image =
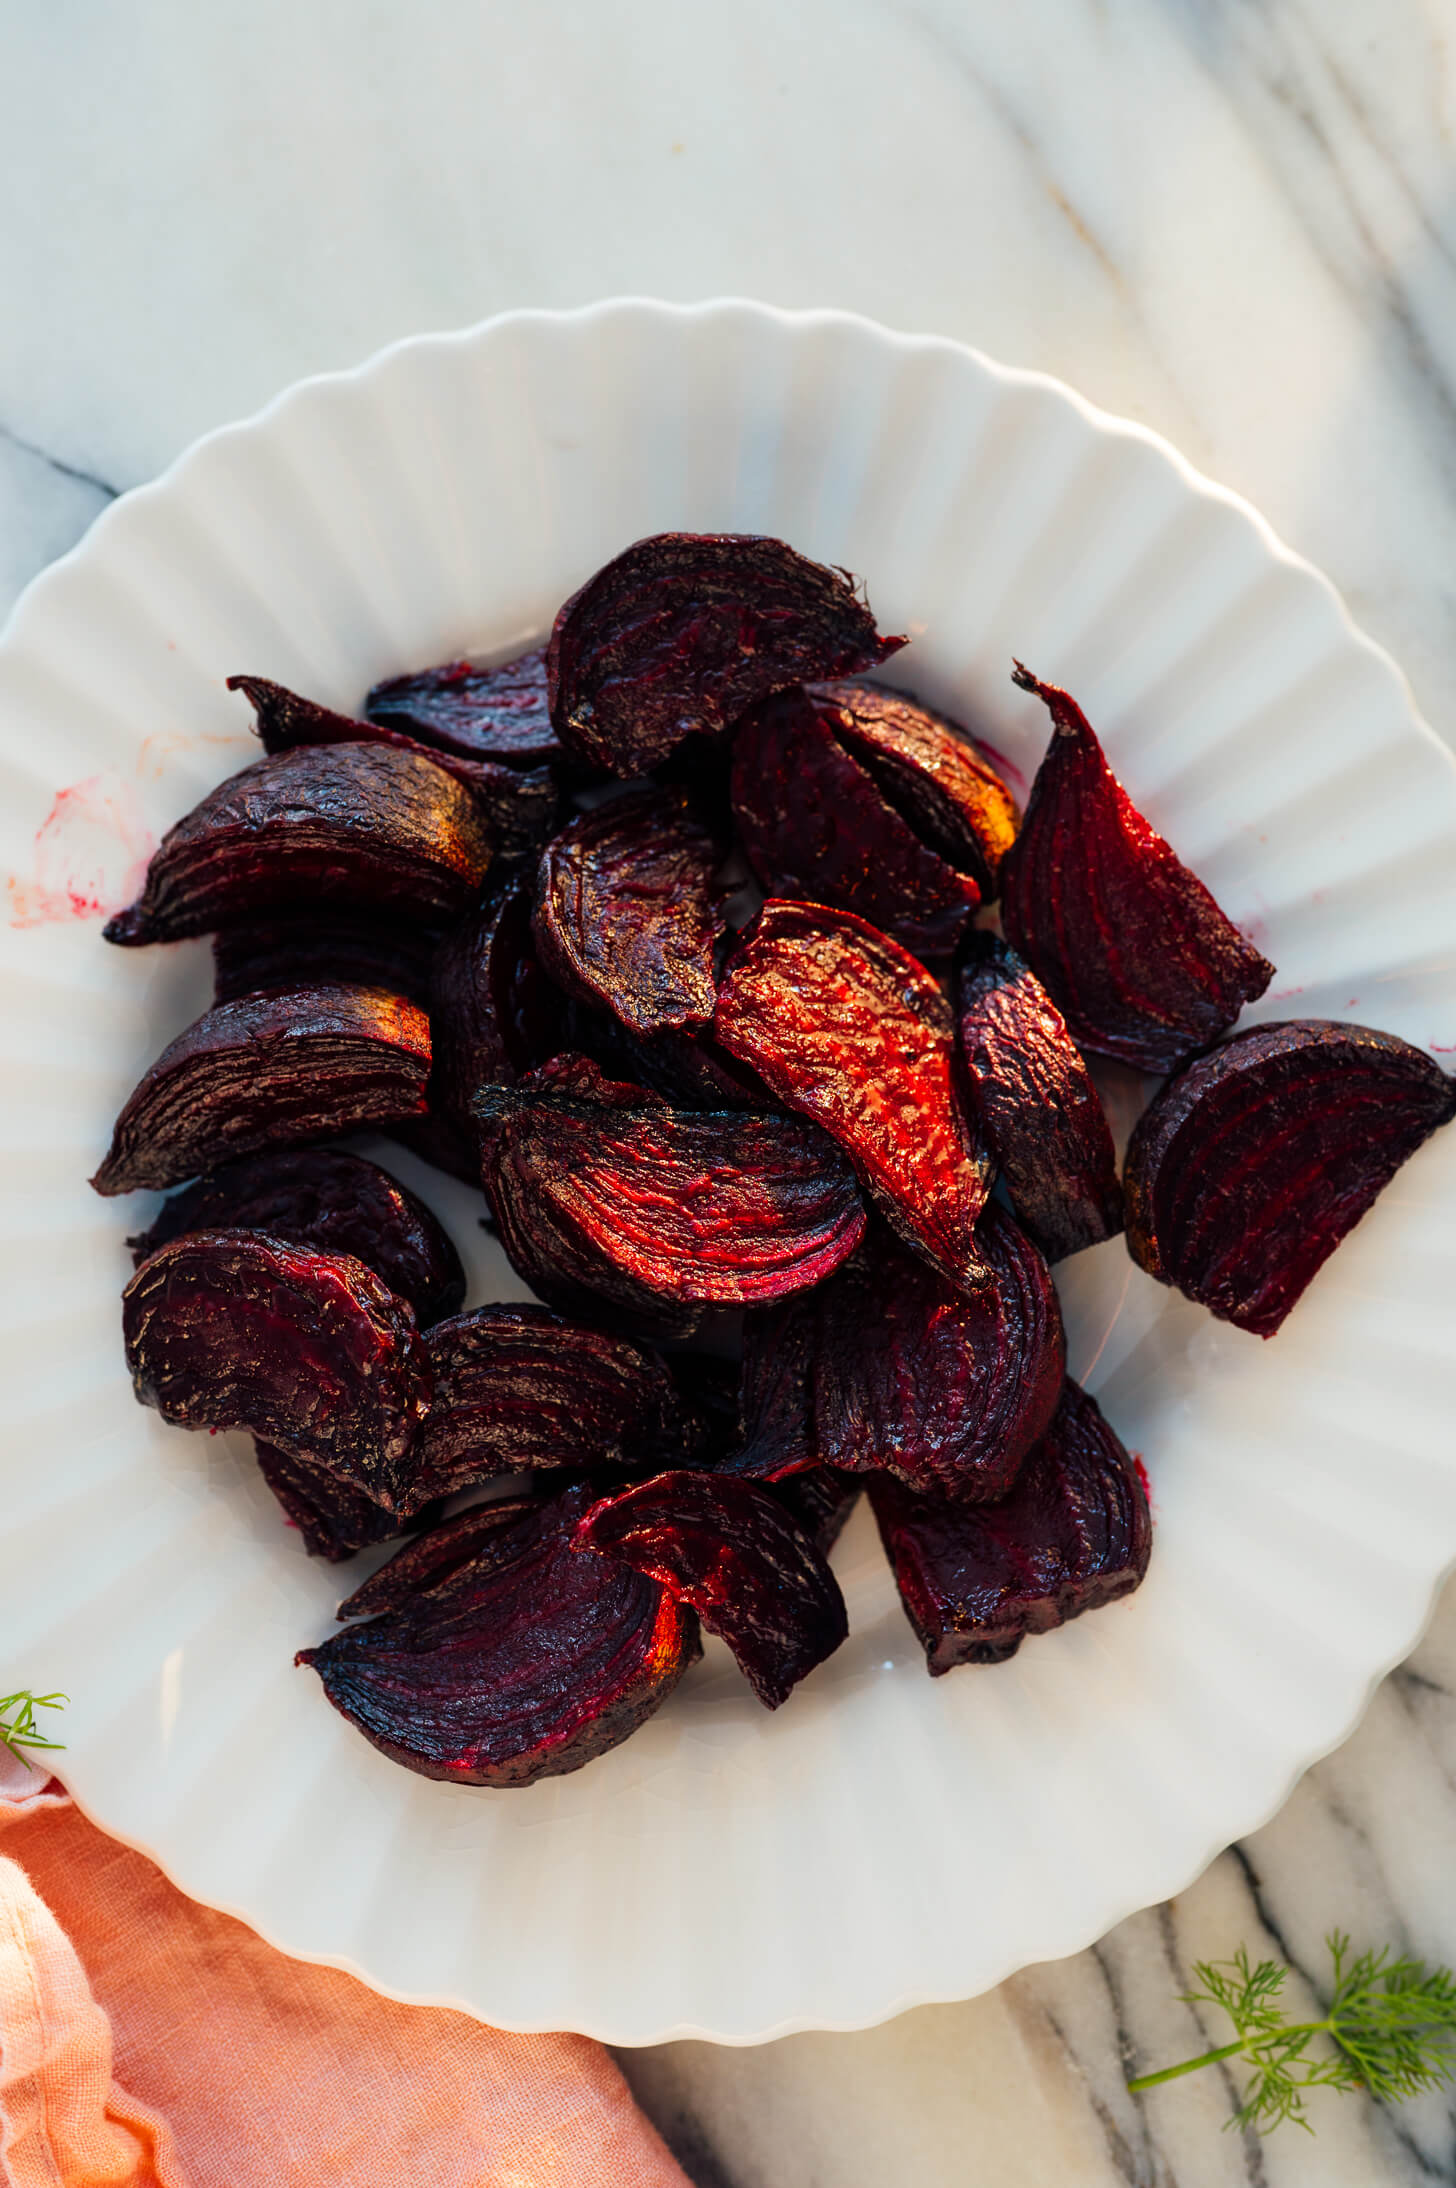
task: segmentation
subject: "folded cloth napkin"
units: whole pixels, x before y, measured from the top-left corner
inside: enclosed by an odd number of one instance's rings
[[[0,1748],[0,2169],[9,2188],[593,2188],[691,2188],[632,2100],[616,2067],[599,2044],[572,2035],[509,2035],[450,2010],[404,2006],[375,1995],[352,1976],[286,1959],[238,1921],[187,1900],[149,1860],[109,1839],[79,1813],[40,1759],[31,1771]]]

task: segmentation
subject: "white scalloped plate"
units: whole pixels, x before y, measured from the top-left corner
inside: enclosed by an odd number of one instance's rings
[[[1456,1042],[1456,768],[1419,720],[1395,666],[1353,629],[1329,585],[1152,435],[946,341],[899,337],[858,319],[725,303],[684,310],[630,300],[401,343],[354,373],[312,381],[192,449],[159,483],[128,496],[26,594],[0,647],[0,865],[12,875],[3,964],[5,1268],[0,1353],[3,1681],[68,1688],[66,1777],[92,1817],[291,1953],[351,1969],[379,1988],[523,2029],[570,2027],[634,2045],[684,2034],[751,2042],[803,2027],[856,2028],[920,2002],[969,1996],[1030,1961],[1067,1954],[1187,1882],[1350,1729],[1377,1676],[1414,1643],[1456,1541],[1456,1131],[1409,1164],[1270,1345],[1228,1329],[1139,1276],[1116,1241],[1061,1268],[1074,1360],[1153,1476],[1158,1538],[1141,1592],[1025,1649],[1010,1665],[928,1681],[862,1511],[837,1554],[852,1638],[777,1715],[759,1710],[718,1644],[638,1736],[578,1774],[507,1794],[429,1784],[385,1762],[334,1713],[292,1652],[329,1629],[339,1577],[298,1554],[236,1440],[180,1435],[131,1401],[116,1304],[138,1208],[99,1201],[85,1185],[125,1091],[206,995],[206,947],[110,951],[86,906],[124,901],[151,837],[255,750],[224,676],[256,670],[348,709],[383,672],[520,644],[612,550],[658,528],[764,530],[863,574],[882,626],[915,635],[895,674],[981,726],[1029,778],[1047,733],[1043,712],[1008,683],[1012,654],[1079,693],[1135,798],[1279,967],[1259,1014],[1357,1017],[1438,1049]],[[471,1259],[477,1297],[520,1293],[480,1233],[468,1193],[427,1183]]]

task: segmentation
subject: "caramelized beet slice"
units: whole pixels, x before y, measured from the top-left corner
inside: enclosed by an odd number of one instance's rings
[[[689,733],[721,734],[767,693],[813,678],[849,674],[878,665],[906,642],[878,635],[872,615],[845,573],[810,562],[779,540],[756,536],[667,533],[640,540],[603,567],[559,611],[545,656],[552,723],[569,752],[624,778],[658,766]]]
[[[478,891],[491,859],[491,840],[479,806],[470,794],[424,754],[362,744],[291,749],[257,761],[219,785],[167,833],[149,865],[145,886],[136,903],[107,922],[105,938],[125,946],[172,940],[314,904],[389,911],[401,920],[442,920],[460,913]]]
[[[511,1562],[521,1540],[516,1526],[522,1519],[540,1517],[549,1499],[527,1493],[474,1505],[415,1534],[340,1604],[336,1614],[340,1621],[370,1617],[400,1608],[428,1593],[448,1592],[454,1576],[467,1565],[474,1565],[478,1573],[490,1559]]]
[[[398,1535],[404,1522],[369,1496],[320,1467],[287,1454],[271,1445],[255,1440],[255,1453],[260,1472],[284,1513],[302,1535],[307,1553],[333,1563],[343,1561],[361,1550]]]
[[[427,1007],[432,963],[440,938],[439,927],[414,925],[386,916],[338,916],[321,910],[310,915],[241,924],[220,929],[213,935],[214,1001],[220,1003],[267,990],[326,984],[381,988]]]
[[[752,1066],[779,1100],[819,1122],[846,1149],[864,1187],[895,1230],[955,1283],[969,1288],[987,1280],[974,1229],[989,1190],[989,1166],[956,1099],[952,1016],[937,984],[907,951],[852,914],[770,899],[721,982],[713,1033],[727,1050]]]
[[[419,1440],[415,1499],[452,1494],[500,1474],[538,1468],[586,1471],[603,1466],[681,1463],[689,1447],[689,1426],[672,1380],[659,1356],[642,1346],[565,1319],[542,1306],[491,1305],[437,1324],[425,1338],[434,1374],[435,1403]]]
[[[1190,1066],[1160,1092],[1134,1130],[1125,1165],[1128,1249],[1143,1268],[1236,1325],[1266,1338],[1276,1331],[1327,1258],[1416,1149],[1456,1112],[1456,1084],[1423,1051],[1392,1035],[1355,1025],[1313,1020],[1268,1024],[1241,1034]]]
[[[422,1327],[458,1311],[465,1294],[465,1274],[453,1243],[426,1205],[374,1163],[340,1149],[275,1149],[228,1164],[165,1201],[149,1229],[128,1241],[136,1266],[164,1244],[189,1232],[227,1228],[257,1230],[324,1253],[352,1255],[366,1263],[396,1295],[408,1301]]]
[[[659,1104],[629,1109],[537,1087],[483,1089],[476,1112],[496,1130],[489,1189],[493,1205],[506,1182],[517,1209],[583,1245],[647,1291],[680,1301],[734,1305],[767,1299],[820,1281],[854,1249],[866,1219],[851,1167],[816,1126],[773,1113],[676,1111]]]
[[[538,871],[534,931],[541,962],[559,986],[582,1002],[609,1010],[631,1033],[641,1036],[709,1022],[715,1001],[714,950],[725,925],[713,878],[719,855],[708,832],[691,818],[685,791],[651,790],[611,800],[570,822],[545,848]]]
[[[1009,1215],[993,1202],[986,1209],[978,1232],[992,1281],[968,1296],[919,1258],[891,1248],[861,1256],[803,1304],[811,1323],[810,1402],[814,1450],[823,1461],[853,1472],[890,1471],[915,1489],[972,1501],[989,1501],[1008,1493],[1028,1452],[1048,1428],[1065,1380],[1065,1343],[1057,1294],[1046,1262]]]
[[[760,1109],[777,1107],[771,1095],[753,1073],[721,1049],[706,1030],[669,1029],[642,1039],[632,1034],[612,1015],[573,1005],[571,1012],[572,1047],[590,1056],[610,1077],[629,1080],[660,1095],[671,1106],[712,1109],[737,1108]]]
[[[513,1787],[572,1770],[619,1744],[657,1709],[700,1649],[695,1615],[660,1586],[613,1561],[572,1550],[573,1535],[590,1493],[577,1490],[496,1526],[463,1514],[485,1533],[476,1555],[429,1569],[431,1536],[410,1547],[426,1578],[379,1617],[302,1651],[295,1661],[318,1671],[329,1699],[380,1751],[424,1776],[467,1784]]]
[[[187,1234],[162,1247],[142,1264],[122,1294],[126,1357],[138,1400],[184,1428],[246,1428],[265,1442],[338,1476],[387,1509],[398,1510],[409,1487],[414,1440],[431,1401],[431,1368],[411,1312],[363,1262],[351,1256],[319,1253],[258,1232],[221,1229]]]
[[[959,872],[919,837],[835,734],[836,707],[801,689],[776,693],[754,708],[739,726],[733,745],[732,803],[746,855],[762,887],[773,896],[809,899],[856,913],[921,955],[948,955],[982,896],[976,880]]]
[[[445,771],[473,795],[487,824],[492,845],[504,859],[536,851],[552,832],[559,804],[559,790],[550,772],[543,768],[528,772],[488,760],[463,756],[377,722],[344,716],[265,678],[244,675],[228,678],[228,689],[242,691],[254,708],[256,730],[269,755],[298,747],[367,744],[418,754]]]
[[[826,1558],[841,1534],[863,1490],[863,1480],[828,1466],[815,1466],[791,1474],[774,1484],[772,1493]]]
[[[562,749],[550,722],[544,650],[537,648],[490,669],[464,659],[380,682],[369,691],[364,710],[367,718],[444,751],[524,769],[538,769],[562,757]]]
[[[1025,1464],[1013,1492],[999,1504],[974,1505],[915,1495],[889,1474],[870,1480],[869,1494],[909,1621],[926,1650],[928,1672],[935,1677],[961,1664],[999,1663],[1015,1653],[1025,1635],[1043,1633],[1134,1590],[1147,1572],[1152,1532],[1146,1494],[1128,1454],[1092,1398],[1069,1379],[1050,1429]]]
[[[970,1104],[1025,1230],[1051,1261],[1115,1236],[1123,1228],[1123,1199],[1112,1136],[1091,1075],[1057,1008],[1033,973],[1008,945],[992,934],[974,931],[966,937],[956,987],[959,1043],[969,1082]]]
[[[137,1085],[118,1116],[109,1153],[90,1183],[102,1195],[170,1186],[261,1148],[320,1138],[355,1127],[424,1113],[431,1052],[428,1021],[416,1005],[380,991],[339,986],[267,993],[214,1006],[170,1044]]]
[[[842,1644],[849,1628],[838,1582],[808,1533],[794,1523],[772,1494],[752,1482],[677,1469],[631,1485],[595,1503],[575,1527],[574,1548],[623,1562],[691,1606],[708,1630],[725,1640],[761,1702],[770,1709],[779,1707],[803,1677]]]
[[[1046,702],[1054,724],[1052,740],[1035,778],[1023,827],[1001,868],[1002,916],[1007,938],[1046,986],[1080,1046],[1151,1072],[1168,1073],[1211,1044],[1268,985],[1275,968],[1241,936],[1205,888],[1134,806],[1110,769],[1093,729],[1067,692],[1040,682],[1017,663],[1014,681]]]

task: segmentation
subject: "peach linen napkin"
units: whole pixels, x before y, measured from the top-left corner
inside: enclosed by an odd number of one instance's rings
[[[346,1974],[288,1960],[239,1922],[187,1900],[149,1860],[109,1839],[79,1813],[40,1759],[31,1772],[0,1748],[0,2174],[10,2188],[557,2188],[691,2188],[633,2102],[617,2069],[599,2044],[572,2035],[517,2036],[452,2011],[393,2004]]]

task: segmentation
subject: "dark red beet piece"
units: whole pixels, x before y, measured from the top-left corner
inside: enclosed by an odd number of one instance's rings
[[[169,1240],[193,1231],[225,1228],[257,1230],[326,1253],[353,1255],[367,1264],[394,1293],[408,1301],[421,1328],[457,1312],[465,1296],[465,1274],[453,1243],[425,1204],[375,1164],[346,1150],[274,1149],[232,1162],[165,1201],[149,1229],[128,1241],[136,1266]]]
[[[815,1466],[788,1475],[772,1485],[772,1492],[800,1528],[813,1540],[823,1556],[827,1557],[843,1530],[864,1488],[862,1479],[827,1466]]]
[[[534,770],[562,758],[562,749],[550,724],[544,649],[536,649],[490,669],[462,660],[380,682],[370,690],[363,710],[369,719],[441,750]]]
[[[109,1153],[91,1183],[103,1195],[174,1185],[262,1147],[299,1143],[360,1126],[423,1113],[430,1062],[429,1025],[424,1013],[403,998],[368,989],[320,987],[255,995],[213,1007],[169,1045],[132,1091],[117,1120]]]
[[[1005,1496],[1056,1409],[1065,1378],[1065,1343],[1057,1295],[1046,1262],[1009,1215],[994,1202],[985,1211],[978,1234],[993,1281],[968,1296],[920,1259],[890,1247],[863,1255],[803,1303],[811,1322],[809,1391],[814,1450],[823,1461],[854,1472],[890,1471],[917,1490],[978,1502]]]
[[[640,540],[603,567],[558,613],[546,654],[551,717],[558,736],[571,753],[624,778],[656,768],[688,734],[721,734],[767,693],[817,677],[851,674],[883,662],[906,641],[879,636],[872,616],[847,574],[810,562],[777,539],[756,536],[667,533]]]
[[[284,1513],[302,1536],[307,1553],[337,1563],[398,1534],[405,1522],[358,1489],[317,1466],[287,1454],[271,1445],[255,1440],[255,1453],[260,1472]]]
[[[590,1056],[610,1077],[629,1080],[661,1095],[670,1106],[712,1109],[737,1108],[760,1109],[777,1107],[769,1092],[750,1070],[725,1053],[703,1028],[691,1033],[673,1028],[642,1039],[630,1033],[615,1017],[577,1005],[571,1008],[571,1047]]]
[[[882,793],[924,843],[961,874],[971,877],[987,901],[996,896],[1000,861],[1016,837],[1020,813],[1005,782],[961,726],[921,705],[910,694],[868,683],[841,681],[811,686],[811,695],[820,709],[831,709],[835,736],[874,778]]]
[[[105,939],[125,946],[172,940],[317,904],[375,912],[387,906],[400,920],[444,920],[460,913],[479,890],[491,858],[491,839],[475,798],[424,754],[362,744],[292,749],[258,761],[223,782],[168,832],[149,864],[145,888],[134,904],[107,922]]]
[[[849,1165],[818,1127],[776,1114],[613,1107],[534,1087],[517,1089],[485,1088],[477,1099],[477,1114],[495,1123],[488,1191],[510,1249],[497,1198],[507,1180],[517,1209],[603,1257],[633,1283],[672,1300],[733,1305],[768,1299],[819,1281],[850,1253],[863,1231],[866,1215]]]
[[[423,1006],[428,1005],[431,965],[441,937],[439,927],[414,925],[388,916],[342,916],[321,910],[307,915],[268,921],[251,921],[217,930],[213,937],[214,1001],[219,1003],[271,989],[335,984],[382,988]]]
[[[815,1119],[845,1147],[866,1190],[895,1230],[955,1283],[971,1288],[987,1279],[974,1230],[989,1190],[989,1164],[958,1104],[952,1016],[937,983],[911,955],[860,918],[817,906],[769,900],[721,982],[713,1033],[729,1052],[751,1065],[781,1102]]]
[[[467,1784],[514,1788],[572,1770],[619,1744],[657,1709],[700,1650],[696,1618],[665,1589],[612,1561],[572,1550],[572,1537],[590,1493],[576,1490],[487,1533],[477,1557],[444,1568],[378,1618],[334,1636],[296,1659],[318,1671],[329,1699],[380,1751],[424,1776]],[[411,1547],[427,1566],[431,1537]]]
[[[429,1593],[448,1592],[454,1575],[470,1564],[478,1575],[489,1561],[511,1562],[520,1543],[519,1521],[537,1518],[547,1508],[548,1498],[526,1492],[472,1506],[415,1533],[340,1605],[335,1616],[340,1620],[361,1619],[397,1609]]]
[[[1026,1232],[1051,1261],[1115,1236],[1123,1228],[1123,1199],[1112,1136],[1091,1075],[1057,1008],[1033,973],[1008,945],[992,934],[972,931],[965,939],[955,992],[958,1037],[969,1084],[969,1103]]]
[[[837,708],[801,689],[776,693],[754,708],[738,727],[733,746],[732,804],[747,857],[763,889],[773,896],[809,899],[858,914],[921,955],[947,956],[982,896],[978,884],[926,845],[834,733]]]
[[[1236,1325],[1266,1338],[1276,1331],[1327,1258],[1420,1144],[1456,1113],[1456,1084],[1423,1051],[1392,1035],[1350,1024],[1312,1020],[1269,1024],[1242,1033],[1183,1071],[1161,1091],[1134,1129],[1125,1164],[1128,1249],[1143,1268]]]
[[[298,747],[367,744],[418,754],[445,771],[473,795],[488,826],[491,844],[501,857],[509,859],[536,851],[551,833],[559,807],[559,792],[553,776],[544,768],[527,772],[486,759],[466,757],[377,722],[344,716],[267,679],[247,675],[228,678],[228,689],[242,691],[254,708],[256,731],[269,755]]]
[[[725,1462],[730,1471],[751,1479],[777,1483],[821,1463],[813,1416],[811,1387],[818,1294],[791,1297],[772,1306],[752,1309],[744,1315],[740,1397],[741,1443]]]
[[[685,791],[651,790],[611,800],[571,821],[541,853],[533,928],[542,965],[558,985],[581,1002],[611,1011],[630,1032],[644,1037],[668,1030],[708,1023],[715,1001],[714,950],[726,926],[713,878],[719,855],[708,832],[691,817]]]
[[[1275,970],[1234,927],[1202,884],[1137,810],[1111,771],[1087,718],[1066,692],[1038,681],[1018,664],[1013,681],[1047,703],[1054,725],[1051,743],[1035,778],[1022,831],[1001,865],[1002,917],[1007,938],[1047,988],[1079,1045],[1150,1072],[1168,1073],[1208,1046],[1268,987]]]
[[[659,1356],[642,1346],[565,1319],[543,1307],[493,1304],[436,1325],[425,1338],[434,1374],[435,1403],[419,1439],[415,1499],[449,1495],[501,1474],[538,1468],[588,1471],[596,1467],[680,1463],[689,1449],[690,1429],[672,1380]]]
[[[348,1255],[322,1254],[261,1233],[222,1229],[188,1234],[159,1249],[138,1269],[122,1295],[127,1360],[137,1398],[176,1425],[194,1428],[246,1428],[265,1442],[336,1475],[388,1509],[398,1510],[410,1485],[413,1444],[431,1399],[430,1365],[410,1310],[364,1263]]]
[[[1152,1532],[1146,1494],[1131,1459],[1092,1398],[1069,1380],[1052,1425],[1023,1468],[1013,1492],[1000,1503],[979,1506],[915,1495],[889,1474],[871,1479],[868,1491],[910,1623],[925,1649],[929,1673],[935,1677],[960,1664],[992,1664],[1013,1656],[1025,1635],[1043,1633],[1136,1589],[1147,1569]]]
[[[676,1469],[624,1488],[594,1504],[577,1525],[572,1543],[577,1550],[602,1554],[644,1574],[693,1607],[704,1625],[727,1643],[762,1704],[778,1708],[801,1679],[841,1645],[847,1634],[847,1616],[838,1583],[810,1535],[794,1523],[773,1495],[753,1482]]]

